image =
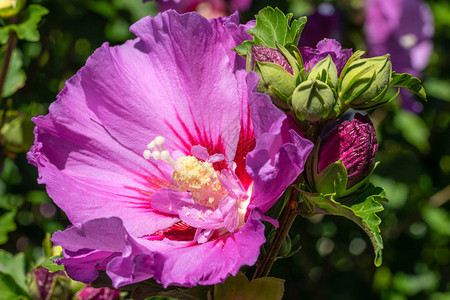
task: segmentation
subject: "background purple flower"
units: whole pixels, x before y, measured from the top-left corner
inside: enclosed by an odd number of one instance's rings
[[[307,16],[307,22],[301,36],[299,43],[300,46],[314,47],[322,40],[326,38],[331,39],[335,39],[340,40],[341,31],[341,19],[335,6],[331,3],[320,3],[317,7],[312,14]]]
[[[421,0],[366,0],[366,15],[365,28],[367,44],[370,56],[376,56],[390,53],[393,69],[398,73],[409,73],[416,77],[420,77],[421,72],[428,64],[433,48],[432,39],[434,32],[433,18],[429,6]],[[403,92],[406,108],[417,112],[422,109],[422,104],[411,99]]]
[[[227,18],[208,20],[195,13],[179,15],[172,10],[152,18],[143,18],[130,28],[137,38],[117,47],[102,46],[88,60],[85,67],[67,82],[47,116],[35,118],[35,143],[28,155],[29,162],[39,167],[39,183],[46,183],[48,193],[59,207],[63,209],[74,226],[53,235],[54,243],[63,247],[64,258],[58,262],[64,264],[68,275],[79,281],[90,282],[97,277],[99,271],[107,271],[115,288],[152,277],[165,285],[191,286],[221,282],[231,274],[236,274],[241,266],[254,264],[264,240],[263,212],[267,211],[301,172],[312,145],[290,129],[285,114],[275,108],[267,96],[256,92],[258,78],[253,72],[247,76],[244,59],[230,50],[248,37],[247,26],[239,25],[237,13]],[[198,194],[194,188],[196,179],[206,180]]]
[[[160,11],[165,11],[169,9],[173,9],[180,13],[192,12],[194,11],[198,12],[207,18],[213,18],[225,16],[237,10],[240,11],[245,11],[249,9],[252,2],[252,0],[182,0],[184,1],[176,0],[171,1],[169,0],[162,0],[158,1],[157,0]],[[143,0],[146,2],[150,0]]]

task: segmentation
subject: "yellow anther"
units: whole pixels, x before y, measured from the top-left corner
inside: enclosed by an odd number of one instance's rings
[[[213,168],[211,163],[206,162],[202,162],[192,156],[186,156],[184,157],[180,157],[177,161],[178,170],[175,170],[172,174],[172,179],[176,185],[178,185],[180,191],[187,191],[191,192],[194,201],[199,204],[216,209],[220,201],[227,193],[226,189],[221,184],[217,177],[217,173]]]

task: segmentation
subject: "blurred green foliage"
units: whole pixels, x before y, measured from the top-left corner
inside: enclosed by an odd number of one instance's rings
[[[380,226],[384,242],[383,265],[378,268],[373,266],[373,255],[369,241],[362,231],[350,221],[343,218],[324,216],[296,220],[290,236],[300,235],[301,250],[292,257],[277,261],[270,275],[285,279],[285,299],[428,299],[435,300],[450,299],[450,144],[450,57],[447,52],[450,41],[450,2],[429,0],[435,19],[434,51],[429,66],[424,70],[422,78],[429,97],[422,113],[418,115],[402,110],[398,100],[370,114],[376,125],[380,148],[377,158],[381,162],[371,180],[377,185],[383,186],[391,200],[380,215],[383,221]],[[42,241],[47,233],[65,228],[69,223],[63,212],[56,208],[47,195],[43,186],[38,185],[36,168],[28,164],[24,153],[32,143],[30,117],[46,112],[48,106],[64,86],[65,81],[72,76],[84,65],[86,60],[102,43],[119,44],[134,36],[128,30],[129,26],[141,17],[157,12],[156,4],[152,2],[143,4],[141,0],[34,0],[27,3],[43,5],[50,12],[40,21],[26,13],[23,18],[29,22],[39,22],[38,31],[26,31],[21,35],[14,53],[0,106],[2,161],[3,168],[0,178],[0,244],[6,251],[0,252],[0,281],[1,299],[11,299],[7,295],[27,295],[27,291],[20,280],[38,258],[43,256]],[[345,48],[364,48],[364,37],[358,12],[361,1],[334,0],[345,20],[346,35],[341,42]],[[288,1],[268,1],[256,0],[249,11],[242,14],[242,21],[248,20],[260,9],[267,5],[277,6],[285,12],[308,13],[321,1],[292,0]],[[5,50],[8,33],[0,31],[0,58]],[[4,261],[14,262],[17,267],[11,270]]]

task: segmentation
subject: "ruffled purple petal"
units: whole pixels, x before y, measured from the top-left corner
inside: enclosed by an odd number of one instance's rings
[[[154,273],[155,254],[134,240],[128,233],[124,227],[122,222],[119,218],[114,217],[110,218],[104,218],[94,219],[82,224],[78,224],[68,228],[64,231],[59,231],[53,234],[52,240],[55,245],[63,246],[64,252],[64,258],[58,260],[58,264],[63,264],[68,275],[75,280],[86,283],[90,283],[98,277],[98,270],[105,270],[111,279],[115,288],[128,284],[141,281],[152,277]]]
[[[260,246],[265,242],[264,231],[264,225],[251,214],[243,227],[233,234],[223,238],[191,247],[177,249],[163,254],[165,259],[161,271],[160,275],[157,279],[166,287],[170,285],[177,285],[190,287],[198,285],[208,285],[223,282],[228,276],[236,274],[242,265],[253,265],[258,258]]]
[[[313,145],[309,140],[303,138],[290,128],[286,115],[274,106],[268,96],[257,92],[257,83],[258,79],[256,74],[250,73],[248,78],[249,94],[251,98],[251,106],[250,110],[257,141],[255,149],[247,155],[246,160],[248,173],[254,181],[254,188],[252,194],[252,200],[248,208],[251,209],[257,207],[264,212],[268,210],[278,199],[286,189],[302,172],[307,158],[312,149]]]
[[[302,56],[304,64],[306,70],[310,70],[320,61],[324,59],[329,55],[330,55],[335,65],[339,75],[341,72],[347,61],[352,55],[352,49],[345,49],[341,50],[341,45],[336,40],[332,39],[324,39],[318,43],[315,49],[308,47],[299,47],[300,52]]]

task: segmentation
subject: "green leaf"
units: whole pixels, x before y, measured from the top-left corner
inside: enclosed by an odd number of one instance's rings
[[[381,219],[375,214],[385,209],[378,201],[388,201],[384,190],[380,187],[376,187],[370,183],[364,188],[353,202],[356,203],[349,206],[342,204],[334,199],[334,194],[322,195],[314,197],[306,195],[303,196],[305,201],[316,204],[321,209],[333,215],[342,216],[347,218],[353,221],[364,230],[369,237],[374,248],[375,256],[374,263],[376,266],[380,266],[382,262],[382,255],[383,243],[379,226]]]
[[[255,44],[276,49],[276,42],[283,46],[293,43],[297,44],[302,30],[306,22],[306,17],[303,17],[289,24],[292,18],[293,14],[289,14],[285,15],[279,8],[266,7],[256,15],[256,22],[255,26],[249,30],[249,33],[254,36]]]
[[[421,84],[421,81],[417,78],[407,73],[399,74],[395,73],[397,72],[392,72],[392,77],[390,82],[390,86],[393,87],[403,87],[408,89],[412,92],[414,93],[422,99],[426,101],[427,100],[427,96],[424,88]]]
[[[2,97],[8,97],[15,93],[19,89],[24,86],[26,79],[26,75],[22,68],[22,53],[17,49],[12,53],[9,67],[4,86],[3,93]],[[5,51],[5,48],[2,48],[0,55],[0,64],[3,65],[3,59]]]
[[[0,244],[5,244],[8,240],[8,233],[15,230],[16,229],[16,225],[14,221],[14,219],[16,215],[16,211],[15,209],[8,212],[7,212],[0,216]]]
[[[284,47],[285,47],[291,44],[297,45],[302,31],[306,23],[306,17],[302,17],[291,22],[293,14],[289,14],[285,15],[279,8],[266,7],[256,15],[256,22],[255,27],[251,28],[248,32],[253,36],[254,40],[252,41],[245,41],[234,49],[238,54],[243,55],[249,54],[253,45],[263,46],[277,49],[276,43]]]
[[[450,215],[445,209],[438,207],[426,206],[422,211],[422,216],[425,221],[430,227],[430,228],[436,232],[440,235],[450,237]]]
[[[214,295],[214,299],[235,299],[258,300],[281,300],[284,293],[284,280],[271,277],[265,277],[256,279],[249,282],[246,276],[240,271],[235,277],[230,276],[226,280],[224,284],[219,284],[215,285]]]
[[[0,129],[0,133],[4,143],[5,148],[8,150],[16,153],[28,151],[34,141],[34,133],[33,135],[34,124],[27,115],[21,112],[13,110],[7,110],[5,118],[3,125]]]
[[[9,31],[15,31],[19,39],[25,40],[33,42],[39,41],[40,36],[38,29],[38,25],[44,15],[48,14],[50,12],[48,10],[40,5],[35,4],[31,4],[23,11],[22,16],[18,23],[5,26],[0,29],[0,43],[6,43],[9,36]]]
[[[1,275],[9,275],[12,279],[17,287],[21,290],[20,295],[27,295],[28,288],[26,283],[25,262],[25,257],[24,253],[20,253],[14,256],[11,254],[3,250],[0,250],[0,255]]]
[[[399,129],[404,139],[411,144],[416,147],[419,151],[423,152],[427,152],[430,148],[428,139],[430,135],[430,132],[426,124],[423,119],[419,116],[413,113],[403,110],[399,110],[401,111],[397,111],[394,117],[394,123],[395,127]]]
[[[447,80],[443,79],[435,78],[427,78],[427,79],[424,83],[424,85],[428,95],[432,97],[438,98],[444,101],[450,102],[450,84]]]
[[[0,273],[0,300],[8,300],[15,299],[13,300],[29,299],[27,292],[17,285],[13,278],[9,275],[4,273]]]

